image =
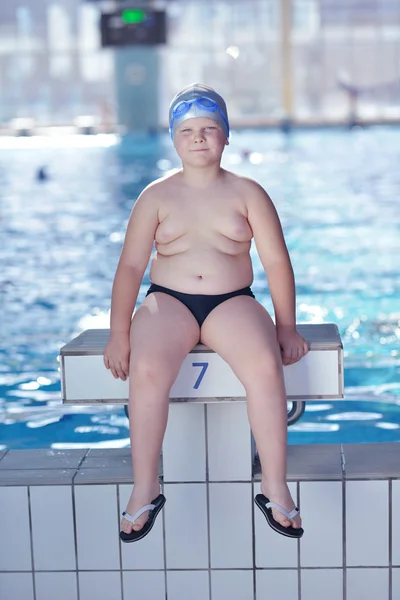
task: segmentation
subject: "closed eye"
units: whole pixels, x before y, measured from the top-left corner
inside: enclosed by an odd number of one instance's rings
[[[215,126],[208,126],[203,129],[205,130],[216,130],[219,128]],[[183,133],[191,132],[194,131],[190,128],[183,128],[185,129],[181,129],[180,132]]]

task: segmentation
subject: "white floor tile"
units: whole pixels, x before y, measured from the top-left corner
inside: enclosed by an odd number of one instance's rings
[[[122,563],[124,569],[164,569],[163,523],[165,507],[159,514],[151,531],[147,536],[138,543],[121,543]],[[124,511],[128,502],[132,489],[132,485],[119,485],[120,505],[120,512]],[[169,500],[167,497],[167,502],[165,506],[168,506]]]
[[[347,555],[346,560],[348,566],[388,566],[388,540],[389,528],[388,505],[388,481],[346,481],[346,535]]]
[[[253,567],[252,536],[252,483],[211,483],[209,487],[210,501],[210,532],[211,554],[211,568],[231,568],[244,569]]]
[[[125,600],[166,600],[165,579],[165,575],[163,571],[135,571],[131,572],[125,571],[123,574],[123,588]]]
[[[392,481],[392,564],[395,565],[400,566],[400,498],[400,480]],[[400,598],[400,591],[399,593],[399,600]]]
[[[209,475],[209,481],[251,481],[252,477],[251,434],[245,402],[230,402],[226,403],[207,404],[208,457]]]
[[[182,403],[177,404],[171,403],[169,409],[168,422],[163,444],[163,476],[164,482],[181,482],[206,481],[206,455],[205,444],[206,440],[205,429],[205,410],[203,404]]]
[[[330,482],[305,482],[300,484],[300,505],[305,533],[301,541],[301,567],[343,567],[343,528],[342,505],[342,482]]]
[[[258,570],[256,573],[256,600],[298,600],[298,576],[296,570]]]
[[[347,596],[346,600],[389,600],[389,574],[388,569],[373,569],[363,568],[357,569],[347,569]],[[398,600],[394,595],[392,600]]]
[[[28,501],[28,491],[26,487],[11,487],[0,487],[0,537],[3,541],[0,544],[0,571],[27,570],[32,570],[29,516]],[[7,543],[3,542],[7,539]]]
[[[343,569],[303,569],[301,572],[301,599],[304,600],[328,600],[343,600]]]
[[[116,485],[78,485],[74,487],[75,496],[78,570],[111,570],[120,568],[119,547],[119,526]]]
[[[33,578],[31,573],[0,573],[0,596],[1,600],[34,600],[33,589]]]
[[[167,582],[168,600],[209,600],[209,575],[208,571],[167,571]]]
[[[77,600],[77,578],[76,573],[70,572],[58,572],[46,573],[40,572],[35,574],[36,600]]]
[[[254,503],[255,531],[256,564],[257,568],[271,568],[280,567],[297,568],[298,562],[298,545],[297,541],[278,534],[270,528],[265,518],[259,508]],[[289,483],[288,486],[294,500],[297,503],[296,483]],[[253,498],[260,492],[260,484],[255,482],[253,492]]]
[[[165,484],[164,487],[167,500],[165,507],[165,520],[167,569],[186,569],[209,568],[208,545],[207,501],[205,484],[187,483],[189,484]]]
[[[211,578],[212,600],[254,600],[254,592],[253,571],[237,570],[217,570],[213,570],[211,573]]]
[[[395,600],[400,599],[400,568],[393,568],[392,571],[392,599]]]
[[[122,596],[121,589],[121,577],[119,572],[79,572],[79,580],[80,600],[121,600]]]
[[[49,571],[71,570],[76,568],[74,526],[72,504],[72,490],[70,486],[34,486],[30,488],[33,544],[34,559],[35,569]]]

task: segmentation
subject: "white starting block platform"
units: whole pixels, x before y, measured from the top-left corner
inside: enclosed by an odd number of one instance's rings
[[[61,348],[61,371],[62,401],[67,404],[91,404],[95,403],[128,404],[128,382],[115,379],[105,367],[103,361],[104,350],[109,338],[109,329],[91,329],[84,332]],[[298,324],[297,331],[308,341],[310,352],[297,363],[284,367],[284,376],[288,401],[303,401],[327,399],[339,400],[344,398],[343,347],[338,329],[335,324]],[[245,390],[228,365],[220,356],[204,345],[198,343],[186,357],[170,393],[170,402],[229,402],[234,400],[245,401]]]

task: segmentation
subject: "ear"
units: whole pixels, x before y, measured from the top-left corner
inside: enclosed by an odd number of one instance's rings
[[[226,138],[225,143],[226,146],[228,146],[230,142],[229,142],[228,138]]]

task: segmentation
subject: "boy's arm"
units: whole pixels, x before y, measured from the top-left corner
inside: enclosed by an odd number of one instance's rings
[[[296,332],[296,313],[295,282],[294,275],[289,255],[284,238],[280,221],[276,210],[270,198],[263,188],[254,182],[249,182],[249,192],[247,197],[248,220],[252,229],[255,243],[260,259],[265,271],[274,307],[278,342],[281,348],[283,364],[289,365],[301,359],[308,351],[307,342]]]
[[[280,221],[276,210],[267,193],[253,181],[247,203],[248,213],[248,220],[253,232],[256,248],[265,271],[274,307],[276,323],[277,328],[287,328],[295,329],[296,322],[295,305],[295,284],[294,275],[289,255],[284,238]]]
[[[151,254],[156,229],[158,225],[158,204],[157,195],[151,187],[145,189],[134,204],[128,224],[123,247],[114,279],[111,304],[111,336],[121,333],[129,334],[132,315],[136,302],[141,282]]]

